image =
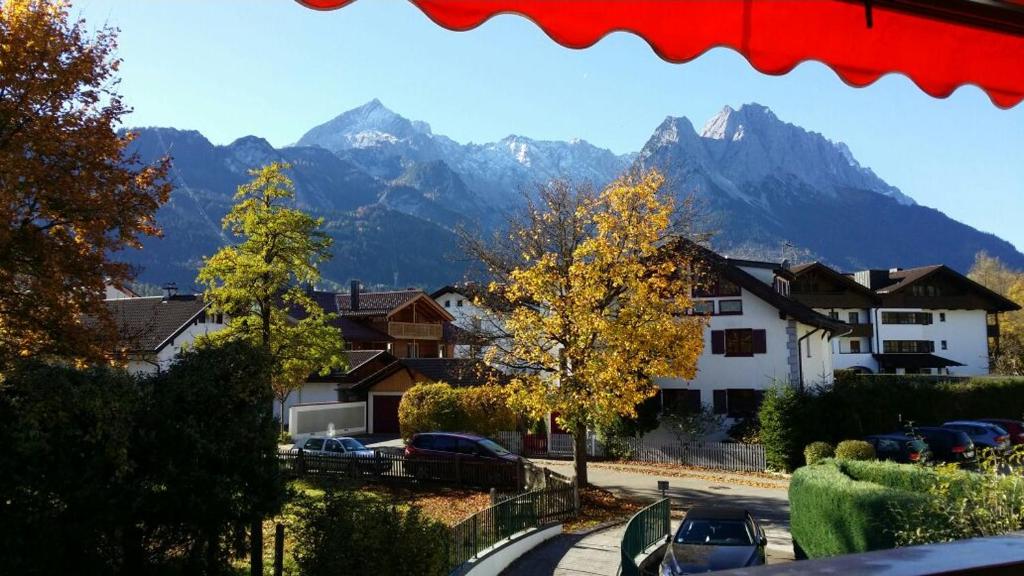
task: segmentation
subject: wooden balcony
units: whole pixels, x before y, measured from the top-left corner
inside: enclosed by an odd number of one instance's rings
[[[388,322],[388,335],[394,338],[400,339],[423,340],[442,340],[443,330],[442,324],[399,322]]]
[[[873,324],[867,323],[863,323],[859,324],[855,324],[851,325],[852,330],[851,333],[845,336],[852,337],[864,337],[869,338],[873,337]]]

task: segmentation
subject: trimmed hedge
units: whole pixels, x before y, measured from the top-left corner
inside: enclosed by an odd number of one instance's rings
[[[483,386],[468,388],[454,388],[445,383],[429,383],[415,385],[403,395],[399,408],[399,423],[402,437],[408,440],[414,433],[436,431],[471,432],[486,436],[502,430],[513,430],[516,425],[516,416],[507,404],[507,395],[503,389],[492,386]]]
[[[820,441],[809,444],[804,450],[805,461],[807,465],[813,465],[825,459],[831,458],[835,456],[835,447],[829,443]]]
[[[939,423],[954,419],[986,417],[1020,419],[1024,413],[1024,378],[984,378],[936,383],[935,379],[910,376],[859,375],[839,371],[834,385],[804,392],[785,386],[773,388],[767,392],[759,413],[761,424],[761,441],[765,445],[769,466],[782,470],[794,470],[803,460],[802,447],[816,441],[838,442],[842,440],[902,430],[908,420],[920,425]]]
[[[792,476],[789,491],[792,535],[797,556],[814,558],[891,548],[896,545],[894,527],[898,526],[900,519],[897,509],[912,510],[925,506],[928,496],[910,491],[853,478],[846,473],[839,462],[827,460],[817,465],[800,468]],[[863,471],[856,465],[874,465],[878,463],[846,462],[853,465],[846,471]]]
[[[868,442],[861,440],[844,440],[837,445],[835,452],[835,458],[839,460],[858,460],[863,461],[876,459],[876,453],[874,447]]]

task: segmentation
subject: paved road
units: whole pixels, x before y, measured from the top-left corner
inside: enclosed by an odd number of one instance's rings
[[[781,488],[760,488],[728,482],[717,483],[698,478],[663,477],[592,466],[588,471],[591,483],[621,495],[648,500],[660,498],[656,482],[662,478],[670,482],[669,494],[674,507],[687,508],[696,504],[732,505],[745,507],[756,517],[765,529],[769,542],[767,549],[769,564],[793,560],[791,537],[789,531],[789,510],[786,490]],[[624,524],[585,536],[566,534],[553,539],[526,555],[504,572],[503,576],[615,576],[619,562],[619,548]],[[557,461],[542,461],[543,465],[564,474],[572,474],[571,463]],[[679,522],[673,521],[673,530]]]

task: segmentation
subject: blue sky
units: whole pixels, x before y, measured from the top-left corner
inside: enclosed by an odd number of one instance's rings
[[[261,135],[277,147],[295,142],[307,129],[376,97],[400,115],[429,122],[435,131],[461,141],[487,142],[514,133],[544,139],[582,138],[617,152],[637,151],[665,116],[688,116],[698,128],[723,106],[757,102],[771,107],[780,118],[847,143],[859,161],[915,199],[982,230],[992,232],[1024,248],[1024,104],[1010,110],[997,109],[976,87],[962,88],[946,101],[929,98],[903,76],[888,76],[866,89],[851,89],[820,63],[805,63],[786,76],[772,77],[755,72],[737,53],[718,48],[685,65],[664,63],[639,38],[623,33],[612,34],[588,50],[576,51],[559,47],[531,23],[514,15],[501,16],[470,32],[454,33],[436,26],[410,4],[399,0],[359,0],[341,11],[315,12],[288,0],[76,0],[73,10],[94,26],[105,21],[121,28],[119,55],[124,59],[120,90],[134,110],[129,125],[194,128],[219,145],[249,134]]]

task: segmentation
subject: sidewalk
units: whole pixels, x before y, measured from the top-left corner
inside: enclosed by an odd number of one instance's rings
[[[620,562],[619,547],[625,525],[620,524],[615,526],[585,535],[565,534],[554,538],[525,555],[502,572],[502,576],[616,576]]]

